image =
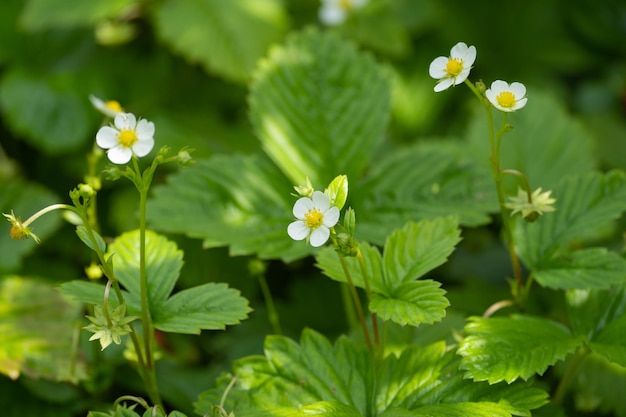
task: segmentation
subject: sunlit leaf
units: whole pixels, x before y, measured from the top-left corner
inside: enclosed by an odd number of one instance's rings
[[[268,57],[261,62],[252,84],[250,97],[251,119],[265,151],[294,184],[302,184],[307,176],[315,187],[322,189],[337,175],[346,174],[351,182],[356,180],[374,155],[383,138],[389,115],[390,87],[386,76],[373,59],[331,33],[310,29],[289,37],[285,45],[272,48]]]
[[[145,237],[146,271],[150,312],[154,318],[172,291],[177,280],[183,263],[183,253],[177,247],[175,243],[151,231],[146,231]],[[138,230],[121,234],[109,247],[106,257],[113,256],[114,273],[116,278],[128,291],[136,296],[140,295],[140,234]]]
[[[626,283],[626,261],[620,256],[603,248],[591,248],[576,251],[568,255],[551,259],[538,265],[533,274],[537,282],[543,286],[558,289],[606,289],[612,286]]]
[[[370,311],[377,313],[383,320],[391,320],[401,325],[407,325],[418,326],[421,324],[431,324],[442,319],[445,315],[445,310],[450,304],[445,295],[445,291],[440,288],[441,283],[431,280],[421,280],[413,282],[406,282],[394,288],[392,292],[383,294],[375,293],[372,294],[370,304]]]
[[[229,246],[233,255],[258,253],[260,257],[290,259],[301,257],[312,251],[304,242],[294,242],[287,234],[287,226],[293,219],[292,209],[295,198],[290,195],[293,187],[268,159],[256,156],[227,156],[217,155],[207,160],[200,160],[195,166],[186,168],[178,173],[169,177],[167,185],[154,188],[154,199],[148,203],[148,217],[153,227],[166,232],[183,233],[191,237],[203,239],[205,247]]]
[[[224,329],[226,325],[234,325],[245,319],[251,310],[248,306],[248,301],[240,295],[239,291],[229,288],[224,283],[210,283],[183,290],[175,294],[164,303],[160,307],[155,313],[154,318],[155,327],[163,331],[181,333],[194,333],[199,334],[201,330],[211,330]]]
[[[68,301],[53,287],[48,284],[16,276],[5,276],[0,279],[0,372],[15,380],[22,374],[34,378],[41,377],[58,381],[77,381],[86,378],[85,363],[77,356],[72,344],[77,330],[76,321],[81,315],[80,305]]]
[[[508,318],[472,318],[465,328],[466,335],[459,346],[458,353],[463,357],[460,367],[466,371],[466,376],[475,380],[493,383],[504,381],[509,383],[519,378],[526,380],[537,374],[542,375],[548,367],[563,359],[581,345],[583,337],[575,336],[565,327],[551,320],[527,316],[517,315]]]
[[[158,34],[175,50],[192,62],[200,62],[206,70],[240,82],[246,81],[255,67],[257,60],[264,55],[269,45],[280,40],[288,24],[281,0],[166,0],[156,5],[155,24]]]

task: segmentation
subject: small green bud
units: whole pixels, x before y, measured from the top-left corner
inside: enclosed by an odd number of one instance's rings
[[[509,132],[513,130],[513,125],[512,125],[508,123],[506,123],[503,127],[503,131],[505,132]]]
[[[487,89],[485,84],[482,80],[478,80],[475,84],[476,89],[482,94],[484,94],[486,90]]]
[[[267,263],[264,261],[260,259],[256,258],[249,261],[248,265],[248,269],[251,276],[255,277],[264,275],[267,268]]]
[[[84,199],[88,199],[94,196],[95,195],[95,191],[91,185],[80,183],[78,187],[78,192],[80,196]]]
[[[344,256],[349,257],[353,257],[357,255],[358,251],[358,241],[354,238],[345,232],[337,233],[336,243],[337,241],[337,246],[336,251]]]
[[[356,226],[355,211],[350,206],[346,211],[344,215],[344,220],[343,225],[345,229],[350,236],[353,236],[355,231]]]
[[[190,166],[194,164],[195,164],[195,160],[191,157],[190,152],[193,152],[195,150],[192,148],[183,148],[178,152],[177,157],[177,161],[179,165],[184,166]]]
[[[306,179],[306,183],[303,187],[302,185],[294,186],[294,188],[297,193],[296,197],[311,197],[314,191],[314,189],[310,180],[307,176]]]
[[[331,204],[337,207],[341,210],[345,204],[347,199],[348,193],[348,179],[346,175],[339,175],[330,183],[328,187],[325,191],[325,194],[329,197]]]

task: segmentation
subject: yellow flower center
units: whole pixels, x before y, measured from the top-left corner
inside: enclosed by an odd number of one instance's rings
[[[463,68],[463,61],[457,58],[449,58],[447,63],[446,66],[446,71],[450,77],[455,77],[457,76],[462,72]]]
[[[122,112],[123,110],[119,102],[118,102],[114,100],[110,100],[112,101],[107,101],[104,103],[106,108],[116,112]]]
[[[131,147],[137,140],[137,136],[135,130],[125,129],[120,132],[118,139],[119,143],[124,147]]]
[[[344,10],[346,11],[350,11],[352,8],[353,7],[352,2],[351,0],[340,0],[339,3],[339,7]]]
[[[304,214],[305,219],[305,223],[309,229],[314,230],[321,226],[323,222],[323,215],[319,209],[315,208],[308,211]]]
[[[516,101],[515,95],[512,93],[508,91],[502,91],[496,98],[497,101],[500,106],[506,108],[511,108],[515,105]]]

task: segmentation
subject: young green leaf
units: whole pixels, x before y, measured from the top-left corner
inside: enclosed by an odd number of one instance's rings
[[[548,367],[563,359],[581,345],[584,337],[572,335],[568,329],[560,324],[547,319],[520,315],[515,315],[509,318],[472,318],[465,328],[466,336],[460,344],[458,352],[463,358],[459,367],[467,371],[466,376],[475,380],[493,383],[504,381],[509,383],[519,378],[526,380],[536,374],[542,375]]]
[[[76,227],[76,231],[77,235],[86,246],[95,251],[96,251],[96,246],[101,253],[104,253],[106,250],[106,244],[101,236],[96,231],[92,229],[93,237],[95,241],[95,245],[92,241],[90,236],[85,226],[81,225]]]
[[[421,280],[417,281],[403,283],[396,287],[389,293],[382,294],[376,293],[372,294],[369,306],[370,310],[378,315],[381,319],[390,320],[403,326],[405,325],[418,326],[421,324],[431,324],[441,320],[445,315],[445,310],[450,304],[448,300],[445,296],[445,291],[440,288],[441,283],[431,280]]]
[[[384,273],[381,254],[377,248],[365,242],[359,244],[359,248],[363,257],[363,262],[365,266],[365,273],[370,282],[371,289],[375,292],[383,292]],[[348,282],[347,278],[341,263],[338,253],[332,247],[326,247],[319,251],[316,257],[316,266],[321,269],[325,275],[336,281],[343,282]],[[349,271],[354,285],[360,288],[366,288],[360,264],[356,257],[346,257],[344,261]]]
[[[277,0],[167,0],[156,4],[156,10],[154,22],[157,31],[161,38],[174,49],[190,61],[198,62],[209,72],[216,73],[228,79],[240,82],[247,81],[259,58],[264,55],[269,45],[280,40],[288,24],[287,15],[281,2]]]
[[[146,273],[148,281],[148,292],[150,313],[154,318],[172,291],[177,280],[183,263],[183,253],[177,247],[175,243],[151,231],[146,231]],[[140,293],[139,264],[139,243],[140,235],[139,230],[121,234],[109,247],[108,254],[115,254],[113,263],[115,277],[128,291],[138,297]]]
[[[382,140],[389,116],[390,98],[390,87],[386,75],[370,56],[364,54],[332,33],[309,29],[289,37],[285,45],[273,47],[267,58],[260,62],[251,87],[250,104],[252,122],[266,152],[293,184],[301,184],[307,175],[315,186],[322,188],[338,174],[345,174],[352,181],[358,178],[373,156]]]
[[[460,232],[457,219],[452,217],[438,218],[431,221],[424,220],[417,223],[408,223],[401,229],[394,232],[387,240],[383,256],[383,263],[385,271],[384,281],[384,287],[390,291],[396,292],[399,285],[419,278],[431,270],[445,262],[460,240]]]
[[[606,325],[602,330],[592,341],[590,345],[592,350],[604,357],[611,362],[615,363],[623,367],[626,367],[626,315],[623,315]]]
[[[241,297],[239,291],[229,288],[224,283],[210,283],[183,290],[175,294],[164,303],[160,307],[154,314],[154,324],[157,329],[167,332],[198,334],[203,330],[211,330],[224,329],[226,325],[234,325],[247,318],[247,314],[251,311],[245,298]]]
[[[592,248],[575,251],[568,255],[553,258],[539,264],[533,273],[535,279],[541,286],[558,289],[607,289],[612,286],[624,283],[626,278],[626,260],[614,252],[609,252],[603,248]]]

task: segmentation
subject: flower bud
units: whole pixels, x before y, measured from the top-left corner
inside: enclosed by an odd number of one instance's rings
[[[190,154],[194,149],[190,148],[183,148],[178,152],[177,157],[177,161],[179,165],[184,166],[189,166],[195,164],[195,159],[194,161]]]
[[[121,173],[120,169],[116,166],[111,165],[104,169],[102,172],[104,178],[111,181],[114,181],[120,178],[121,174]]]
[[[344,220],[343,225],[345,229],[350,236],[353,236],[355,231],[356,226],[355,211],[350,206],[346,211],[344,215]]]
[[[344,256],[349,257],[353,257],[357,255],[358,251],[358,241],[354,238],[345,232],[337,233],[336,243],[337,241],[337,246],[336,251]]]
[[[303,187],[302,185],[294,186],[295,191],[298,192],[296,196],[301,197],[311,197],[314,191],[314,189],[310,180],[307,176],[306,178],[306,183]]]
[[[487,88],[485,84],[482,80],[478,80],[475,84],[476,89],[482,94],[484,94]]]

